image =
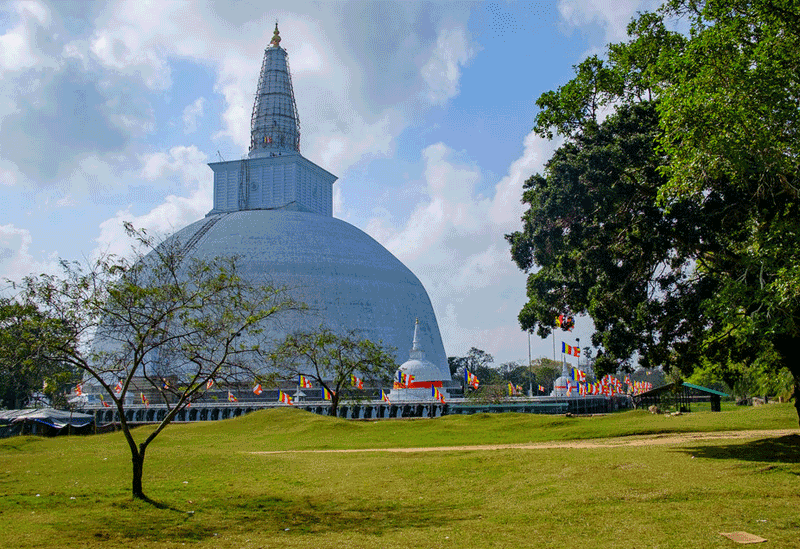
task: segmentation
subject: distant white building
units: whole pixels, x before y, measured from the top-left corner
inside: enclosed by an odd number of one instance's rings
[[[408,360],[399,367],[398,371],[406,376],[413,376],[413,380],[406,383],[396,379],[389,395],[390,403],[400,402],[430,400],[434,400],[432,393],[433,387],[438,387],[444,398],[449,397],[443,386],[443,381],[450,379],[448,367],[448,375],[443,378],[441,370],[435,364],[428,360],[422,346],[419,322],[418,319],[415,324],[413,341]]]
[[[568,366],[566,362],[562,362],[562,375],[554,381],[554,387],[551,396],[557,396],[561,397],[568,396],[579,396],[579,389],[578,384],[571,379]]]

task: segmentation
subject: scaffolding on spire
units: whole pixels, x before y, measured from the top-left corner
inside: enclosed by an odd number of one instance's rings
[[[272,40],[265,50],[251,120],[251,142],[249,156],[271,156],[285,153],[297,153],[300,149],[300,124],[293,91],[287,53],[280,45],[281,39],[276,22]]]

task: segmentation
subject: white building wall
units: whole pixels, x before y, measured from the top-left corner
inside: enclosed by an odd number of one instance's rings
[[[246,160],[247,172],[245,179],[247,186],[247,199],[246,210],[273,209],[296,205],[301,209],[327,216],[332,216],[332,187],[336,177],[297,154],[272,157],[259,157]],[[239,201],[240,171],[243,165],[241,160],[209,164],[214,172],[214,206],[211,213],[231,212],[240,210]]]

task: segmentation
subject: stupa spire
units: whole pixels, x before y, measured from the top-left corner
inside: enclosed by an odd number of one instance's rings
[[[271,156],[277,154],[298,153],[300,141],[300,125],[294,96],[286,50],[280,46],[281,39],[277,21],[271,42],[265,50],[251,120],[251,141],[249,157]]]
[[[410,359],[414,359],[421,360],[425,358],[425,354],[421,347],[421,343],[419,329],[419,320],[418,317],[415,321],[414,333],[412,345],[412,348],[409,354]]]

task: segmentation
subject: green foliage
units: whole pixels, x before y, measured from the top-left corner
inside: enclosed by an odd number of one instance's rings
[[[479,378],[481,384],[496,384],[502,382],[502,377],[499,371],[493,367],[494,357],[490,354],[473,346],[465,357],[448,357],[448,360],[453,380],[461,382],[463,385],[465,378],[465,370],[468,370]]]
[[[42,325],[52,322],[41,311],[31,304],[25,304],[9,298],[0,297],[0,408],[22,408],[32,397],[35,393],[43,393],[52,401],[63,399],[60,389],[63,385],[77,380],[74,370],[62,362],[41,356],[37,351]]]
[[[331,392],[331,415],[335,416],[340,402],[343,398],[352,397],[356,398],[363,393],[351,385],[351,376],[356,376],[368,382],[388,383],[397,367],[393,357],[393,351],[383,346],[381,342],[376,343],[366,339],[359,338],[356,330],[342,335],[322,326],[318,330],[311,332],[299,332],[288,335],[285,339],[269,356],[274,369],[290,379],[295,379],[302,374]]]
[[[687,375],[706,360],[732,384],[753,368],[767,376],[779,376],[783,368],[793,374],[795,398],[800,416],[800,169],[800,55],[800,13],[795,2],[757,0],[671,1],[657,13],[643,14],[629,26],[630,41],[609,46],[608,62],[592,57],[577,67],[573,81],[542,96],[535,130],[545,136],[558,133],[568,139],[548,163],[545,172],[526,181],[523,200],[529,207],[522,230],[507,236],[515,263],[528,272],[528,302],[519,315],[522,328],[549,334],[556,313],[589,313],[597,329],[591,340],[600,349],[594,366],[600,374],[616,370],[637,355],[640,365],[676,368]],[[666,30],[664,19],[683,18],[692,28],[688,37]],[[597,105],[612,112],[604,121],[597,114]]]
[[[532,360],[532,370],[534,377],[534,386],[542,385],[548,394],[552,389],[555,381],[561,374],[561,363],[543,357]]]
[[[527,389],[532,377],[531,371],[528,366],[517,362],[508,362],[500,365],[500,373],[504,381],[513,383],[515,385],[522,385]]]

